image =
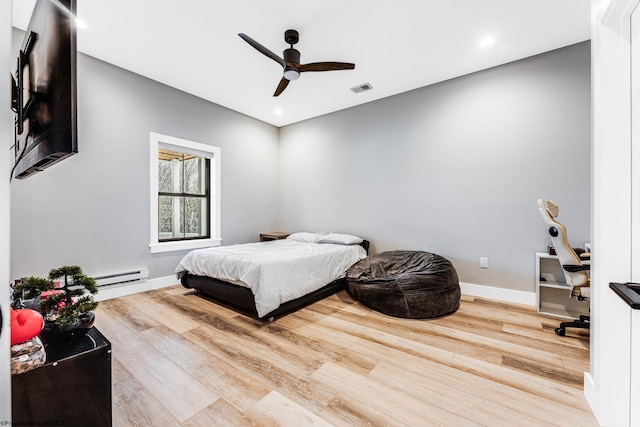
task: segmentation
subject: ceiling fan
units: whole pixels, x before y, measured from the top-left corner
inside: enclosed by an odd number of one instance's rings
[[[284,71],[283,76],[274,93],[274,97],[279,96],[292,80],[297,80],[302,72],[315,71],[325,71],[354,69],[356,65],[352,63],[334,62],[320,62],[305,64],[300,64],[300,52],[292,47],[299,41],[299,34],[297,30],[290,29],[285,31],[284,38],[286,43],[290,45],[290,48],[284,50],[282,59],[274,53],[243,33],[237,34],[245,41],[261,53],[277,62],[283,67]]]

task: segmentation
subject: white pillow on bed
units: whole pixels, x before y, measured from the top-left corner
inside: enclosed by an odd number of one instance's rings
[[[290,235],[285,239],[301,242],[310,243],[316,243],[323,237],[329,234],[322,232],[313,233],[309,232],[298,232]]]
[[[331,233],[326,235],[318,240],[318,243],[329,243],[347,245],[357,245],[362,243],[363,239],[359,237],[353,235],[345,234]]]

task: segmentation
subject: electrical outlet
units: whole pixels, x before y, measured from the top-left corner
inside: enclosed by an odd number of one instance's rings
[[[480,267],[484,269],[488,269],[489,267],[488,262],[488,258],[486,257],[481,257],[480,260]]]

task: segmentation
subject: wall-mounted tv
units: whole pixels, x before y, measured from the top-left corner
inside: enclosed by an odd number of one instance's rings
[[[12,90],[12,109],[15,113],[15,141],[14,150],[15,160],[11,176],[22,180],[45,169],[77,152],[77,113],[76,82],[77,34],[75,17],[76,9],[76,0],[37,0],[18,57],[15,77],[11,76]]]

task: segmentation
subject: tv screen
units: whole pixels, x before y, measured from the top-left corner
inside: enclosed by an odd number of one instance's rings
[[[15,159],[12,176],[19,179],[24,179],[76,153],[77,149],[76,63],[77,51],[75,14],[76,10],[76,0],[37,0],[18,58],[12,101],[12,109],[16,112],[15,141],[14,149]]]

